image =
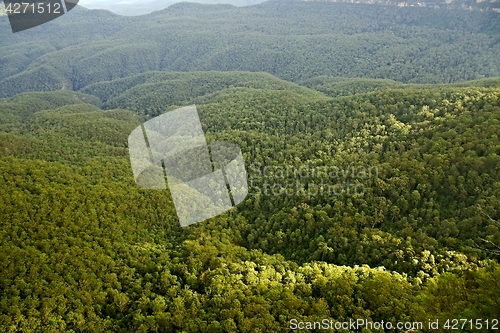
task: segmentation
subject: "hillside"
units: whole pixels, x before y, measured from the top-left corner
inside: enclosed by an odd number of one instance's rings
[[[344,78],[343,77],[321,76],[320,76],[298,82],[302,85],[324,93],[325,94],[332,97],[346,96],[363,93],[393,89],[419,89],[426,88],[430,89],[434,88],[457,87],[494,87],[500,85],[500,81],[498,77],[494,78],[490,78],[445,85],[413,84],[404,84],[393,80],[383,79]]]
[[[271,1],[259,5],[239,8],[227,5],[175,4],[164,10],[138,17],[121,17],[106,11],[91,11],[80,7],[54,21],[22,33],[12,34],[9,30],[7,17],[0,17],[0,67],[0,96],[5,97],[28,91],[67,90],[79,90],[97,82],[113,80],[151,71],[237,71],[267,72],[285,80],[297,82],[322,75],[339,77],[389,79],[405,83],[449,83],[500,75],[499,14],[491,11],[470,11],[455,9],[443,9],[384,6],[361,4]]]
[[[246,88],[251,89],[275,90],[292,92],[308,98],[324,99],[328,97],[319,92],[287,81],[281,80],[266,73],[236,72],[191,72],[187,73],[177,72],[149,72],[117,80],[101,82],[87,86],[81,92],[99,97],[106,108],[124,108],[132,110],[137,113],[153,116],[163,113],[167,107],[172,108],[176,105],[185,105],[203,102],[214,98],[228,89]]]
[[[402,7],[417,7],[440,8],[471,10],[492,10],[498,12],[500,11],[500,1],[496,0],[489,0],[483,1],[479,0],[429,0],[424,1],[418,0],[408,0],[404,1],[390,0],[361,0],[356,3],[380,4],[397,6]],[[305,0],[308,1],[333,2],[352,2],[349,0]]]
[[[375,87],[372,92],[332,98],[261,73],[151,73],[87,87],[86,94],[69,92],[27,93],[0,100],[0,258],[0,331],[33,331],[168,332],[287,332],[290,320],[313,321],[328,318],[340,322],[363,317],[376,321],[426,321],[430,318],[498,318],[500,268],[492,244],[500,244],[499,214],[500,201],[500,87],[498,79],[452,85],[377,88],[370,79],[362,87]],[[166,89],[173,92],[166,100],[183,105],[195,100],[209,141],[230,141],[240,145],[249,174],[250,194],[235,210],[181,230],[168,191],[141,190],[134,183],[126,146],[128,133],[150,115],[140,112],[155,104],[152,96],[164,96]],[[289,195],[272,191],[291,184],[300,188]],[[187,87],[204,87],[189,98],[179,94]],[[348,185],[362,189],[354,195],[345,191]],[[341,194],[329,190],[335,185],[343,187]],[[137,98],[145,89],[150,95],[143,100]],[[292,172],[303,167],[308,176]],[[477,332],[492,331],[485,327]]]

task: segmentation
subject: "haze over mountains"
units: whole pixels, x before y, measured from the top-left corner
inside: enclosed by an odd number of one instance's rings
[[[193,0],[189,1],[175,0],[149,0],[145,1],[127,0],[82,0],[78,4],[89,9],[103,9],[108,10],[116,14],[127,16],[135,16],[147,14],[156,11],[164,9],[173,4],[181,2],[189,2],[207,4],[229,4],[235,6],[246,6],[258,4],[266,0]],[[360,3],[386,5],[393,5],[401,7],[418,7],[441,8],[457,8],[471,10],[493,10],[500,13],[500,0],[432,0],[428,1],[418,0],[408,0],[404,1],[396,0],[302,0],[305,1],[330,2],[353,3]],[[0,16],[2,11],[0,7]],[[4,1],[0,0],[0,4]]]
[[[377,4],[388,5],[419,7],[446,8],[457,8],[473,10],[475,9],[500,11],[500,0],[487,0],[483,1],[471,0],[444,0],[446,1],[436,0],[427,1],[419,0],[408,0],[404,1],[396,0],[303,0],[306,1],[332,2]],[[112,1],[96,0],[83,0],[78,3],[82,6],[91,9],[105,9],[120,15],[131,16],[141,15],[164,9],[173,4],[187,1],[176,0],[131,1],[113,0]],[[187,2],[192,2],[206,4],[228,4],[236,6],[245,6],[259,4],[266,0],[193,0]]]
[[[181,0],[169,0],[137,1],[133,1],[113,0],[109,1],[97,0],[83,0],[78,3],[84,7],[91,9],[105,9],[120,15],[130,16],[141,15],[166,8],[174,3],[185,2]],[[246,6],[264,2],[264,0],[198,0],[189,2],[193,2],[207,4],[228,4],[236,6]]]

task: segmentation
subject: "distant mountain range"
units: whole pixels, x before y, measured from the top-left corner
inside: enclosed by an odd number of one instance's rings
[[[355,3],[374,4],[395,5],[401,7],[420,7],[443,8],[459,8],[471,10],[492,10],[500,12],[500,0],[301,0],[308,2],[312,1],[319,2],[332,2]],[[83,0],[79,4],[90,9],[105,9],[120,15],[131,16],[142,15],[166,8],[173,4],[186,1],[178,0],[157,0],[140,2],[135,0],[129,1],[118,0],[104,1],[100,0],[96,1],[88,0]],[[236,6],[245,6],[259,4],[266,0],[193,0],[188,2],[193,2],[205,4],[228,4]],[[281,0],[284,2],[289,0]]]
[[[99,9],[108,10],[116,14],[126,16],[135,16],[147,14],[164,9],[171,5],[182,2],[187,2],[180,0],[157,0],[140,2],[138,1],[130,1],[116,0],[104,1],[100,0],[96,1],[90,0],[85,1],[80,1],[78,5],[90,9]],[[240,7],[258,4],[263,2],[266,0],[198,0],[194,1],[186,1],[195,3],[193,2],[204,4],[227,4]],[[4,7],[0,5],[0,16],[6,15]],[[3,4],[4,0],[0,0],[0,4]]]
[[[140,2],[136,1],[110,0],[106,1],[102,0],[84,0],[79,2],[79,5],[89,9],[101,9],[108,10],[116,14],[126,16],[135,16],[147,14],[164,9],[171,5],[182,2],[189,2],[205,4],[226,4],[239,7],[260,4],[266,0],[195,0],[191,1],[173,0],[156,0]],[[293,2],[297,1],[312,2],[326,2],[391,5],[402,7],[419,7],[442,8],[458,8],[470,10],[492,10],[500,13],[500,0],[404,0],[294,0],[282,0],[282,2]],[[5,15],[4,8],[0,7],[0,16]],[[0,0],[0,4],[4,1]]]
[[[356,78],[389,79],[406,83],[446,83],[500,76],[500,25],[499,14],[491,11],[400,7],[389,5],[378,5],[293,1],[269,1],[258,5],[242,7],[188,3],[179,3],[147,15],[132,17],[120,16],[104,10],[89,10],[79,6],[67,15],[25,32],[13,34],[5,17],[0,18],[0,97],[12,96],[21,92],[67,89],[78,91],[94,83],[113,80],[152,71],[237,71],[266,72],[289,81],[298,82],[322,75]]]
[[[441,8],[458,8],[470,10],[492,10],[500,13],[500,0],[302,0],[308,2],[318,2],[351,3],[394,5],[401,7],[418,7]]]
[[[91,9],[105,9],[120,15],[133,16],[147,14],[159,10],[164,9],[173,4],[183,2],[178,0],[164,0],[142,1],[125,1],[121,0],[101,1],[94,1],[88,0],[86,1],[79,1],[81,6]],[[245,6],[257,4],[264,2],[264,0],[197,0],[188,2],[195,2],[205,4],[228,4],[236,6]]]
[[[266,0],[194,0],[190,1],[174,0],[151,0],[142,2],[134,0],[130,1],[116,0],[84,0],[79,2],[79,5],[89,9],[101,9],[108,10],[118,15],[131,16],[135,16],[147,14],[156,11],[164,9],[171,5],[182,2],[189,2],[205,4],[227,4],[239,7],[260,4]],[[500,0],[403,0],[297,0],[308,2],[331,2],[393,5],[401,7],[419,7],[442,8],[458,8],[472,10],[492,10],[500,13]],[[0,16],[4,13],[3,8],[0,8]],[[284,2],[290,2],[290,0],[281,0]],[[4,0],[0,0],[1,4]]]

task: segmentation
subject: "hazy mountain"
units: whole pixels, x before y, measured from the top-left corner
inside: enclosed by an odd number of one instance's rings
[[[258,4],[266,0],[193,0],[189,1],[177,0],[150,0],[146,1],[126,0],[84,0],[79,2],[80,5],[89,9],[101,9],[108,10],[116,14],[127,16],[135,16],[147,14],[156,11],[164,9],[173,4],[181,2],[189,2],[207,4],[229,4],[235,6],[246,6]],[[369,4],[395,5],[401,7],[418,7],[441,8],[458,8],[472,10],[476,9],[483,10],[493,10],[500,13],[500,0],[428,0],[426,1],[420,0],[323,0],[302,0],[309,2],[313,1],[318,2],[364,3]],[[3,15],[3,8],[0,8],[0,15]],[[4,0],[0,0],[1,4]]]
[[[305,1],[328,2],[360,3],[373,4],[395,5],[399,7],[417,7],[440,8],[458,8],[468,10],[493,10],[499,12],[500,8],[500,0],[303,0]]]
[[[235,71],[267,72],[283,79],[296,82],[321,75],[345,77],[383,78],[408,83],[444,83],[500,76],[500,45],[498,38],[500,23],[497,13],[454,9],[419,8],[358,4],[306,2],[266,2],[255,6],[237,7],[229,5],[206,5],[190,3],[179,3],[148,15],[133,17],[122,17],[105,10],[88,10],[79,6],[69,14],[51,22],[24,32],[13,34],[5,17],[0,18],[0,96],[11,96],[20,92],[63,89],[79,90],[90,84],[129,76],[150,71]]]
[[[175,0],[165,0],[143,1],[124,1],[120,0],[102,1],[95,1],[90,0],[86,1],[80,1],[80,5],[90,9],[105,9],[120,15],[132,16],[141,15],[166,8],[170,5],[185,1]],[[228,4],[236,6],[246,6],[264,2],[264,0],[197,0],[188,2],[194,2],[206,4]]]

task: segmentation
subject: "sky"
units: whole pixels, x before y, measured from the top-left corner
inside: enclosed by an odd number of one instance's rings
[[[112,1],[106,0],[80,0],[78,4],[84,7],[91,8],[107,7],[109,6],[104,6],[107,4],[111,2],[111,3],[122,4],[130,4],[136,2],[140,2],[138,1],[130,1],[124,0],[126,1],[114,0],[110,0]]]
[[[142,0],[144,1],[136,0],[80,0],[78,4],[89,9],[104,9],[109,10],[117,14],[124,15],[140,15],[149,13],[154,11],[163,9],[176,2],[180,2],[184,0]],[[202,0],[198,2],[202,2]]]

